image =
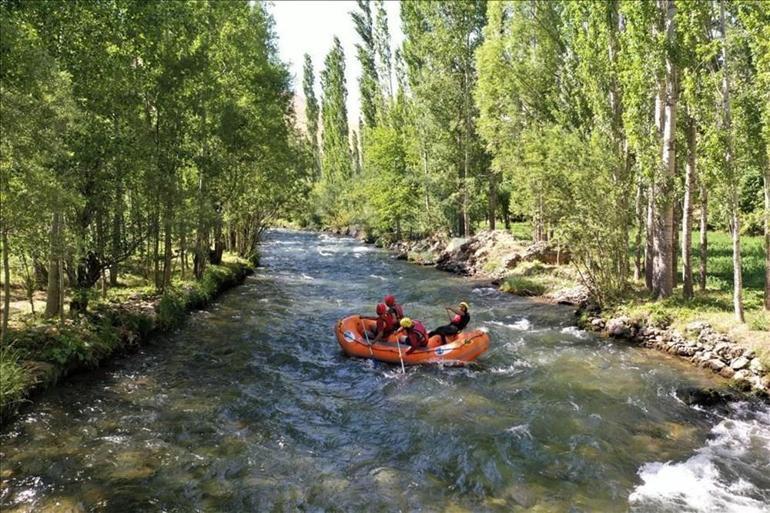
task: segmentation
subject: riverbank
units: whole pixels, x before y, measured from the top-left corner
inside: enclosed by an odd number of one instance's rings
[[[713,371],[726,379],[729,387],[738,396],[756,395],[768,399],[770,395],[770,346],[762,336],[753,336],[744,329],[741,337],[734,335],[735,328],[726,329],[724,324],[710,322],[715,315],[702,315],[698,310],[670,308],[660,302],[645,300],[642,294],[635,294],[635,301],[608,307],[603,311],[591,303],[588,290],[580,284],[579,276],[569,264],[571,256],[567,250],[517,238],[505,231],[483,231],[469,238],[454,238],[434,236],[418,240],[379,244],[393,252],[397,258],[421,265],[428,265],[459,275],[487,279],[502,291],[543,301],[576,306],[579,326],[584,329],[676,356],[696,366]],[[345,234],[367,241],[366,232],[349,228]]]
[[[137,292],[123,298],[96,304],[88,314],[59,323],[35,318],[13,327],[9,334],[9,343],[0,356],[0,426],[15,416],[19,410],[38,393],[52,386],[73,373],[97,367],[116,354],[136,347],[153,335],[173,330],[184,321],[188,312],[204,307],[225,291],[243,282],[247,276],[253,273],[253,266],[245,261],[236,259],[207,267],[201,280],[184,283],[161,294],[150,292]]]

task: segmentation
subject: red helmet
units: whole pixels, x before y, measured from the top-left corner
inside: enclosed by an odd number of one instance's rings
[[[385,304],[381,303],[378,303],[376,307],[376,311],[377,315],[382,315],[386,313],[387,311],[387,307]]]
[[[387,306],[392,306],[396,303],[396,299],[394,295],[389,295],[384,296],[384,301]]]

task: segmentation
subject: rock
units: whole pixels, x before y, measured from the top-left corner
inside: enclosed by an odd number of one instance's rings
[[[746,357],[740,356],[732,361],[730,365],[731,368],[736,371],[743,369],[748,366],[749,362],[749,361]]]
[[[705,330],[711,328],[710,324],[706,322],[702,321],[695,321],[690,323],[685,327],[685,331],[689,333],[700,333]]]
[[[571,288],[561,289],[549,294],[548,297],[555,302],[559,304],[580,306],[586,304],[589,299],[589,293],[586,288],[579,286]]]
[[[604,328],[605,324],[604,320],[598,317],[591,320],[591,327],[597,330],[600,330]]]
[[[719,372],[720,375],[725,378],[731,378],[734,376],[735,372],[733,369],[727,366],[724,366]]]
[[[716,358],[709,360],[708,365],[708,367],[717,372],[722,371],[720,370],[727,366],[726,365],[722,360]]]
[[[745,352],[743,348],[738,346],[733,346],[727,352],[730,358],[731,359],[735,359],[739,358],[743,356]]]
[[[765,372],[765,370],[764,366],[760,360],[756,358],[755,358],[750,361],[749,365],[749,369],[754,372],[760,374]]]
[[[530,245],[525,251],[522,259],[526,261],[538,261],[547,264],[566,264],[570,262],[570,254],[567,250],[550,246],[548,243],[540,241]]]
[[[704,389],[693,387],[684,388],[677,391],[677,396],[684,402],[689,405],[712,406],[723,404],[734,399],[733,394],[726,391],[709,388]]]
[[[762,386],[769,391],[770,391],[770,374],[763,376],[761,379]]]
[[[517,253],[513,253],[508,255],[502,259],[502,266],[507,269],[512,269],[516,267],[522,259],[521,255]]]
[[[609,335],[616,337],[627,337],[630,331],[629,326],[629,318],[625,316],[614,318],[609,320],[606,327]]]
[[[677,354],[681,356],[685,356],[690,357],[694,355],[696,351],[697,350],[693,347],[689,346],[679,346],[678,351],[677,349]]]
[[[743,369],[738,371],[734,373],[733,379],[737,381],[742,381],[749,382],[749,381],[752,376],[752,372],[747,369]]]

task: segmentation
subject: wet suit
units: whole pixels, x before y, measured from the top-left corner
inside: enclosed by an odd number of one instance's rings
[[[466,327],[470,320],[470,314],[466,311],[461,314],[456,314],[451,321],[450,324],[437,327],[428,334],[429,338],[435,335],[440,335],[442,341],[442,345],[447,343],[446,336],[455,335],[457,334]]]

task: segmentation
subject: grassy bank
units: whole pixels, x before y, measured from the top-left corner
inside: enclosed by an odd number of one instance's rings
[[[624,300],[608,309],[608,315],[627,315],[631,317],[645,317],[662,326],[672,326],[681,330],[689,323],[695,321],[705,321],[743,346],[756,351],[760,359],[766,367],[770,367],[770,317],[763,307],[764,285],[764,255],[763,238],[758,236],[742,236],[741,249],[744,289],[745,324],[736,321],[733,311],[733,283],[732,242],[729,234],[721,232],[709,232],[707,287],[705,291],[699,291],[697,285],[693,300],[684,300],[682,296],[681,279],[682,266],[680,261],[677,278],[678,282],[673,295],[665,300],[652,301],[641,283],[635,285]],[[692,236],[695,242],[693,255],[699,255],[699,235],[696,231]],[[696,272],[700,261],[694,260]]]
[[[693,300],[683,300],[681,283],[682,261],[678,261],[677,286],[672,297],[664,300],[653,300],[641,282],[634,283],[624,298],[612,305],[605,307],[604,317],[614,317],[625,315],[631,318],[644,319],[650,324],[661,327],[671,326],[680,330],[693,321],[705,321],[743,346],[755,351],[764,365],[770,368],[770,317],[763,307],[764,283],[764,249],[762,236],[745,236],[741,238],[746,324],[736,322],[733,312],[733,272],[731,235],[723,232],[708,232],[707,272],[707,286],[705,291],[696,290]],[[578,277],[566,266],[553,266],[541,265],[526,267],[517,266],[501,285],[501,289],[519,295],[547,295],[556,289],[568,287],[578,281]],[[693,234],[693,262],[697,277],[700,249],[699,234],[696,230]],[[527,235],[528,227],[519,223],[510,228],[517,239]]]
[[[116,289],[103,299],[93,304],[89,314],[61,322],[27,314],[16,316],[10,330],[9,343],[0,352],[0,422],[13,416],[34,392],[48,387],[74,371],[96,367],[107,358],[122,350],[138,344],[152,334],[172,330],[181,324],[189,311],[205,306],[222,292],[242,282],[254,270],[248,262],[230,257],[223,265],[209,266],[199,281],[175,279],[174,286],[162,294],[155,293],[144,283],[137,283]]]

